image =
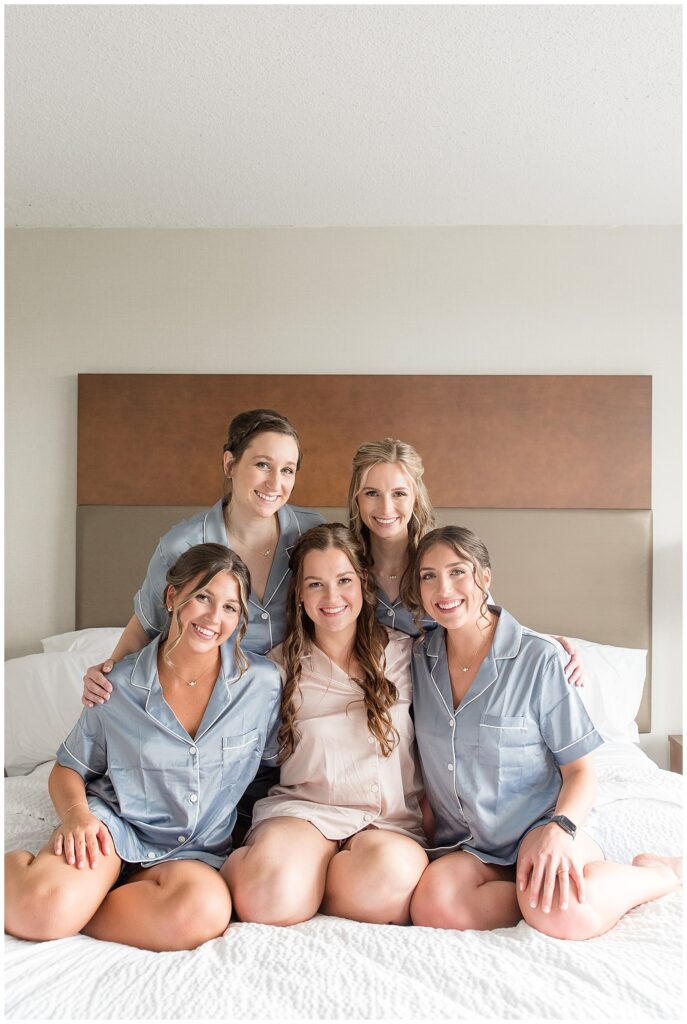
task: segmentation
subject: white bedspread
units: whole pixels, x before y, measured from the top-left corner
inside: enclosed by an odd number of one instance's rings
[[[677,1019],[682,1017],[681,895],[675,894],[630,912],[609,934],[584,943],[568,943],[544,937],[522,922],[515,928],[482,933],[366,925],[320,916],[304,924],[284,929],[246,924],[233,924],[223,937],[192,952],[153,954],[80,936],[49,943],[29,943],[6,937],[5,974],[6,1014],[7,1019],[170,1019],[356,1020],[361,1019]],[[608,857],[625,862],[642,849],[677,855],[681,851],[681,778],[658,769],[637,751],[618,757],[606,750],[598,759],[600,787],[596,826]],[[56,821],[45,785],[50,765],[41,766],[29,776],[6,780],[6,847],[38,850]]]

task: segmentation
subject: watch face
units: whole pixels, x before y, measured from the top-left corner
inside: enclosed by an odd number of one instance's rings
[[[563,815],[558,815],[560,816],[556,816],[559,823],[562,827],[572,835],[576,834],[576,826],[570,819]]]

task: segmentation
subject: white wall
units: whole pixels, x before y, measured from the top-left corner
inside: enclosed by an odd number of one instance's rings
[[[654,375],[653,497],[655,546],[654,591],[653,732],[642,744],[661,765],[667,761],[667,733],[681,732],[681,419],[680,228],[458,228],[222,230],[11,230],[7,234],[6,433],[6,640],[8,657],[38,650],[40,637],[73,628],[76,470],[76,376],[78,372],[621,373]]]

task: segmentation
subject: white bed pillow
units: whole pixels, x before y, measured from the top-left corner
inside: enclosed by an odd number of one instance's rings
[[[97,660],[91,650],[30,655],[5,662],[5,768],[9,776],[27,774],[38,764],[53,759],[60,744],[66,737],[81,713],[82,679],[86,669]]]
[[[640,706],[646,673],[646,650],[623,648],[600,644],[578,638],[570,638],[571,645],[581,652],[585,674],[585,685],[577,689],[597,730],[606,741],[620,741],[639,742],[639,733],[635,718]]]
[[[41,642],[44,653],[54,653],[72,651],[90,651],[92,655],[92,663],[101,662],[111,655],[121,636],[124,627],[93,627],[65,633],[42,639]]]

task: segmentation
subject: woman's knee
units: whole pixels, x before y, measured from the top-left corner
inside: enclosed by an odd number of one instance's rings
[[[428,864],[427,855],[420,845],[410,840],[402,843],[394,841],[380,842],[372,846],[366,846],[358,855],[354,848],[350,853],[345,851],[338,855],[344,867],[347,858],[357,858],[352,864],[351,870],[353,875],[358,875],[373,897],[377,894],[381,900],[386,900],[395,894],[409,895],[416,887]],[[335,859],[330,867],[330,874],[334,873],[337,863]]]
[[[169,945],[169,950],[182,950],[193,949],[223,934],[229,925],[231,914],[231,900],[228,888],[219,874],[212,884],[204,879],[204,885],[194,882],[171,889],[164,914],[164,926]]]
[[[430,878],[425,882],[424,875],[413,893],[410,905],[410,914],[413,925],[437,928],[460,930],[465,930],[476,927],[476,923],[460,893],[460,887]]]
[[[592,904],[587,903],[581,904],[572,898],[567,909],[562,910],[554,905],[547,914],[540,907],[531,908],[525,899],[518,894],[520,907],[523,918],[534,929],[550,937],[568,940],[586,940],[600,934],[605,930],[600,916]]]
[[[322,894],[314,895],[308,891],[312,888],[307,879],[307,872],[292,861],[277,864],[270,858],[262,858],[256,849],[254,857],[246,856],[231,874],[231,891],[235,909],[240,921],[274,925],[289,925],[309,919],[317,911]]]
[[[20,938],[33,941],[46,941],[76,935],[87,922],[88,914],[84,912],[82,902],[71,886],[57,886],[45,880],[28,880],[24,884],[12,886],[5,896],[5,932]]]

